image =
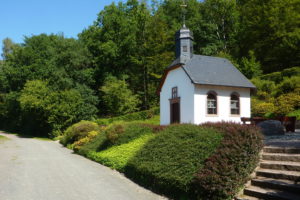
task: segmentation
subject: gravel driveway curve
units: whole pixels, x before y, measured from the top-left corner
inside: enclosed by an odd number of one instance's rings
[[[97,163],[91,161],[81,156],[74,154],[70,150],[63,147],[57,142],[40,140],[29,138],[22,138],[15,135],[7,134],[1,132],[0,134],[9,138],[11,140],[0,141],[0,199],[5,200],[97,200],[157,200],[165,198],[151,192],[141,187],[129,180],[121,174]]]

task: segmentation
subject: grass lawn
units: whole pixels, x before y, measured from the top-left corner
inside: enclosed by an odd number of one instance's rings
[[[8,140],[10,139],[4,136],[0,135],[0,143],[5,142],[3,141]]]
[[[33,139],[35,139],[45,141],[54,141],[52,139],[44,137],[33,137]]]

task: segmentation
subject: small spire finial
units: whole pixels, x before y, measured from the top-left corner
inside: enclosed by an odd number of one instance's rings
[[[183,22],[183,28],[186,28],[185,22],[186,20],[186,11],[187,5],[185,0],[183,0],[183,4],[179,6],[183,7],[182,8],[182,12]]]

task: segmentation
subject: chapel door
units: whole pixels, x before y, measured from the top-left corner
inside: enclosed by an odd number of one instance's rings
[[[176,123],[180,123],[180,97],[178,95],[178,89],[177,87],[173,87],[172,90],[172,95],[170,100],[169,98],[170,102],[170,122],[171,124]]]
[[[178,102],[174,103],[171,103],[171,121],[172,125],[174,123],[180,123],[180,103]]]

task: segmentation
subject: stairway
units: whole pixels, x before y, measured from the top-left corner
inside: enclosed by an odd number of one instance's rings
[[[243,200],[261,199],[282,200],[300,200],[300,148],[278,147],[267,146],[263,148],[262,158],[259,167],[256,171],[256,175],[254,179],[252,179],[250,184],[244,190],[244,194],[236,199]],[[297,179],[298,184],[294,184]]]

